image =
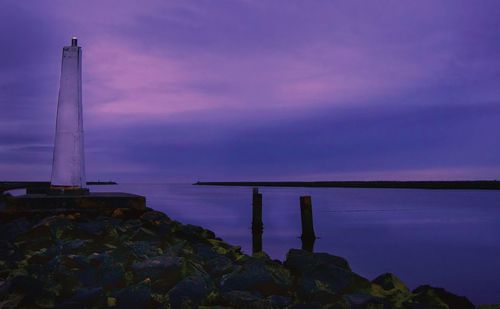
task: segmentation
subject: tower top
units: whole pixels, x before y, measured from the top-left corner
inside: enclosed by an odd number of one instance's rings
[[[73,36],[71,40],[71,46],[75,46],[79,45],[77,43],[77,37],[75,36]]]

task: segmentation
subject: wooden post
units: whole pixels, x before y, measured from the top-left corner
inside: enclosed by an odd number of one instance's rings
[[[300,199],[301,217],[302,233],[301,237],[302,243],[302,249],[308,251],[312,252],[316,238],[314,230],[312,208],[311,196],[301,196]]]
[[[301,238],[302,246],[302,250],[310,252],[314,252],[314,246],[316,238]]]
[[[262,211],[262,194],[258,193],[258,188],[253,188],[252,209],[252,252],[255,253],[262,252],[262,236],[263,232]]]

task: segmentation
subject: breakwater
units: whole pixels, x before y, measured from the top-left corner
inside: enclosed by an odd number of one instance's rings
[[[203,182],[199,181],[193,184],[194,185],[227,186],[240,186],[263,187],[329,187],[352,188],[383,188],[416,189],[429,189],[464,190],[468,189],[475,190],[500,190],[500,182],[495,180],[491,181],[274,181],[254,182],[250,181],[232,182]]]
[[[237,308],[299,308],[304,305],[321,308],[475,308],[465,297],[455,295],[445,290],[424,285],[411,291],[394,274],[383,274],[371,280],[354,272],[344,258],[324,253],[315,253],[291,248],[284,261],[270,259],[263,251],[251,256],[243,253],[240,247],[226,243],[211,231],[198,226],[186,225],[171,219],[165,214],[151,209],[137,210],[125,208],[111,210],[89,211],[46,211],[26,214],[21,212],[3,213],[0,219],[0,281],[0,299],[5,307],[66,307],[165,308],[189,308],[222,306]]]

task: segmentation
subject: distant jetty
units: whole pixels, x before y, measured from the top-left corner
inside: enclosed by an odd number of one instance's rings
[[[230,186],[272,187],[319,187],[323,188],[328,187],[355,188],[379,188],[412,189],[469,190],[500,190],[500,181],[492,180],[481,180],[479,181],[309,181],[275,181],[253,182],[197,182],[192,185]]]

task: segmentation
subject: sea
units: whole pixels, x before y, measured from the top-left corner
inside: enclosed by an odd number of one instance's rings
[[[314,226],[317,238],[314,248],[314,252],[325,252],[346,258],[355,272],[369,279],[386,272],[394,273],[412,289],[424,284],[445,288],[453,293],[466,296],[475,304],[500,303],[500,191],[472,190],[369,189],[363,188],[284,188],[262,187],[258,189],[263,194],[263,250],[274,259],[284,260],[289,248],[301,248],[301,228],[299,196],[310,195],[312,199]],[[148,207],[164,212],[170,217],[183,223],[198,225],[211,230],[228,243],[241,246],[245,253],[251,254],[252,246],[251,224],[252,204],[252,187],[199,186],[188,184],[168,184],[124,183],[117,185],[91,187],[91,191],[113,191],[133,193],[146,196]]]

